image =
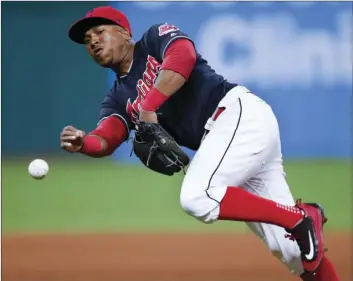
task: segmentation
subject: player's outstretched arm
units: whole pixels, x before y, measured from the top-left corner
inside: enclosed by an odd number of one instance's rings
[[[97,128],[88,134],[87,135],[82,131],[70,126],[65,127],[62,132],[60,137],[61,143],[62,148],[69,152],[79,152],[86,155],[93,157],[98,158],[110,155],[117,149],[126,138],[128,133],[126,126],[123,121],[113,115],[101,121]]]
[[[166,51],[164,59],[162,63],[161,70],[154,85],[147,95],[142,105],[142,109],[140,113],[140,120],[145,121],[150,121],[148,120],[143,120],[144,116],[148,115],[148,112],[154,112],[171,96],[184,85],[184,84],[189,77],[195,65],[196,59],[196,52],[194,46],[190,40],[186,39],[178,39],[171,44]]]

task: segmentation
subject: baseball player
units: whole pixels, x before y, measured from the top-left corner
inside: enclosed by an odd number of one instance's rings
[[[147,168],[170,176],[189,165],[181,187],[180,202],[186,213],[205,223],[210,223],[220,220],[243,221],[263,240],[273,254],[285,264],[291,272],[306,281],[340,281],[333,266],[324,253],[323,225],[326,221],[323,210],[318,204],[294,202],[283,171],[279,129],[276,118],[270,106],[243,86],[228,82],[213,70],[196,50],[193,41],[175,25],[167,23],[156,24],[150,27],[136,43],[131,39],[132,31],[127,17],[119,11],[109,6],[94,8],[70,27],[69,36],[74,42],[85,46],[89,54],[98,65],[116,72],[116,81],[103,100],[97,128],[87,134],[71,126],[64,127],[60,137],[61,147],[69,152],[77,152],[93,157],[109,156],[128,138],[131,130],[135,130],[133,145],[134,151]],[[197,151],[191,162],[179,146],[184,146]]]

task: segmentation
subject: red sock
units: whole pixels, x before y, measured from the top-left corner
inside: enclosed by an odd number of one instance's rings
[[[325,256],[324,256],[322,261],[317,270],[315,275],[309,274],[311,275],[305,274],[304,273],[301,277],[303,281],[339,281],[339,278],[333,265],[329,259]]]
[[[300,209],[293,206],[286,206],[253,194],[237,187],[228,187],[225,195],[220,204],[220,209],[219,220],[245,221],[246,222],[257,222],[268,223],[280,226],[287,229],[291,229],[304,217]]]

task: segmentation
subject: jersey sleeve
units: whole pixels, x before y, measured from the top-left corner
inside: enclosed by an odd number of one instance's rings
[[[126,101],[118,98],[124,95],[119,95],[118,91],[117,90],[117,86],[116,82],[112,88],[105,97],[102,103],[101,104],[99,117],[97,125],[98,125],[105,119],[111,116],[114,116],[122,120],[124,124],[125,124],[127,129],[128,135],[130,134],[130,131],[133,126],[133,125],[126,111]]]
[[[188,35],[180,30],[177,26],[169,23],[165,23],[161,24],[157,24],[152,26],[143,36],[142,40],[149,53],[150,54],[155,57],[158,61],[163,62],[165,53],[169,45],[176,40],[182,38],[190,40],[194,45],[194,42],[190,39]]]

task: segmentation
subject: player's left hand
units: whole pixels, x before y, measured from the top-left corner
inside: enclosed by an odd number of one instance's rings
[[[148,123],[158,123],[157,113],[156,115],[156,113],[152,111],[148,111],[144,110],[141,108],[139,115],[139,120]]]

